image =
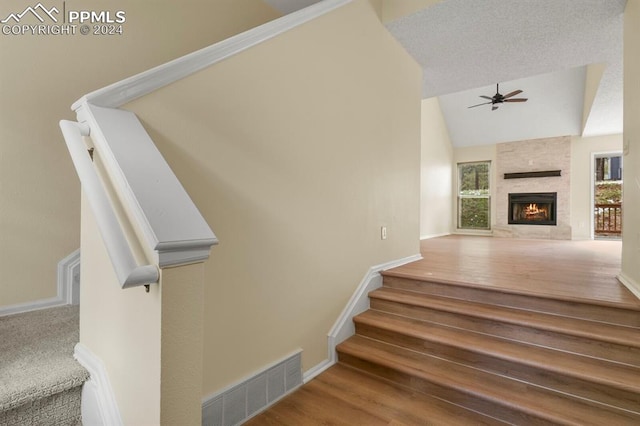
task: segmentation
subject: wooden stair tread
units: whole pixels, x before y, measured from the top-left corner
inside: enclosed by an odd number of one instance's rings
[[[419,320],[379,311],[369,310],[354,318],[355,324],[365,324],[396,333],[429,341],[435,341],[464,350],[483,354],[504,360],[541,368],[555,373],[574,377],[640,394],[640,368],[610,362],[547,348],[511,341],[506,339]],[[637,407],[640,412],[640,400]]]
[[[409,305],[441,310],[464,315],[499,321],[505,323],[531,326],[540,329],[568,334],[588,338],[593,338],[607,342],[640,348],[640,328],[617,325],[552,314],[502,306],[492,305],[451,298],[436,296],[410,291],[392,288],[382,287],[370,293],[369,297],[373,299],[381,299]]]
[[[465,277],[465,279],[454,279],[435,276],[430,273],[426,273],[421,266],[413,267],[410,264],[380,272],[382,276],[402,279],[413,280],[437,283],[474,289],[480,289],[484,290],[510,294],[566,301],[592,304],[596,305],[614,307],[632,310],[640,313],[640,301],[629,292],[627,297],[610,300],[592,297],[585,297],[578,293],[574,292],[567,294],[553,293],[547,288],[543,291],[538,291],[527,288],[496,284],[489,278],[478,280],[473,277]],[[417,260],[416,264],[421,263]]]
[[[609,424],[637,424],[640,420],[640,416],[620,412],[603,408],[596,408],[586,403],[570,399],[552,391],[502,376],[492,374],[466,366],[378,341],[356,335],[337,346],[338,353],[348,355],[442,386],[453,388],[472,397],[478,397],[496,404],[516,409],[531,416],[541,417],[547,421],[563,424],[592,424],[596,425]]]
[[[577,318],[581,318],[608,323],[640,328],[640,310],[635,306],[631,306],[627,303],[611,303],[600,300],[585,299],[578,297],[567,298],[556,295],[530,294],[520,291],[512,291],[511,289],[495,288],[488,285],[468,285],[464,283],[452,283],[440,279],[418,278],[399,278],[395,276],[385,275],[383,278],[384,286],[403,290],[501,306],[505,306]],[[574,282],[575,286],[579,287],[581,282]]]
[[[243,424],[250,426],[276,425],[281,426],[322,425],[351,425],[384,426],[395,425],[399,426],[420,425],[449,426],[453,424],[470,424],[482,426],[502,426],[506,423],[421,393],[343,364],[339,363],[331,367],[298,390],[280,401],[269,410]]]
[[[474,412],[434,397],[417,392],[405,387],[343,364],[339,363],[310,383],[328,389],[343,401],[361,400],[364,404],[374,403],[385,417],[391,418],[399,424],[422,424],[427,418],[430,424],[436,424],[449,425],[453,423],[460,424],[489,425],[501,425],[505,423],[479,413]],[[358,383],[358,389],[353,389],[353,383]]]

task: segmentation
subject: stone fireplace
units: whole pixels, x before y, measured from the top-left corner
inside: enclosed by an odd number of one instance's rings
[[[495,221],[492,234],[497,237],[555,239],[571,239],[570,212],[571,137],[558,137],[497,144],[496,151]]]

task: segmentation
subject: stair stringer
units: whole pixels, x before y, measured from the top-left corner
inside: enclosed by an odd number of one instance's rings
[[[337,360],[337,354],[335,348],[338,344],[355,334],[355,326],[352,318],[369,309],[370,305],[369,293],[374,290],[381,287],[383,282],[381,272],[385,270],[393,268],[416,261],[421,260],[422,256],[419,254],[377,265],[371,267],[358,286],[328,335],[329,341],[329,359],[334,362]]]

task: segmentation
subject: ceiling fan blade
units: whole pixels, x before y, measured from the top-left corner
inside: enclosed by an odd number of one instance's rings
[[[503,96],[503,99],[506,99],[516,95],[523,92],[521,91],[523,90],[515,90]]]
[[[529,99],[527,98],[514,98],[510,99],[505,99],[504,102],[525,102]]]
[[[488,96],[482,95],[479,96],[479,97],[490,100],[493,100],[493,98]]]
[[[471,108],[483,105],[487,105],[493,103],[491,102],[484,102],[486,103],[482,103],[470,106],[467,108]]]

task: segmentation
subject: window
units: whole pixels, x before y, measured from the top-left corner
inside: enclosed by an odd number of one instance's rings
[[[622,156],[606,156],[604,157],[595,157],[595,164],[596,182],[605,181],[622,181]]]
[[[458,229],[467,229],[490,230],[490,161],[485,162],[461,163],[458,164]]]

